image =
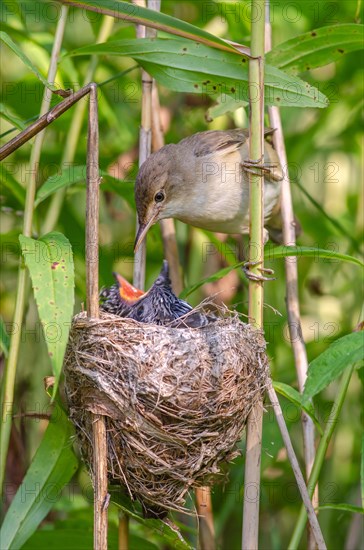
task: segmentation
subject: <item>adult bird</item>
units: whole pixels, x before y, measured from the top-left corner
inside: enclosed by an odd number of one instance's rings
[[[132,285],[121,276],[114,273],[116,283],[111,287],[100,292],[101,305],[101,309],[110,313],[135,320],[140,322],[161,325],[167,325],[175,327],[185,327],[198,328],[206,325],[211,321],[216,320],[216,318],[199,311],[194,311],[191,305],[180,299],[173,293],[169,276],[169,271],[168,262],[164,259],[161,271],[151,288],[145,293]]]
[[[139,225],[135,243],[135,250],[140,245],[150,227],[159,220],[166,218],[175,218],[193,226],[217,232],[233,234],[249,233],[249,181],[248,172],[262,170],[264,174],[264,219],[267,229],[279,239],[279,225],[280,195],[283,172],[276,152],[270,140],[274,130],[269,128],[265,130],[264,157],[264,164],[257,165],[249,160],[249,129],[239,129],[224,131],[208,131],[197,133],[175,144],[166,145],[148,157],[139,170],[135,187],[135,196]]]

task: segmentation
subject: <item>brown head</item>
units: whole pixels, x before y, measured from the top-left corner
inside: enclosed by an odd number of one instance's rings
[[[137,176],[135,187],[135,199],[138,217],[139,227],[135,242],[135,251],[137,249],[145,237],[149,228],[159,220],[168,217],[173,217],[174,213],[174,204],[181,194],[183,197],[183,173],[180,169],[180,163],[176,167],[176,154],[179,146],[174,144],[170,144],[163,147],[158,151],[150,156],[142,165]]]

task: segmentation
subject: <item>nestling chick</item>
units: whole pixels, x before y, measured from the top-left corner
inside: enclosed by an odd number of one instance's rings
[[[135,250],[140,245],[151,225],[164,218],[176,218],[191,225],[216,232],[229,233],[249,233],[249,184],[248,171],[255,168],[249,161],[249,129],[236,129],[227,131],[209,131],[197,133],[175,144],[166,145],[147,159],[140,168],[135,185],[135,197],[139,222],[139,228],[135,243]],[[264,168],[264,218],[267,223],[280,209],[279,199],[283,174],[277,154],[268,138],[275,130],[265,129]]]
[[[164,259],[161,272],[150,289],[146,293],[134,287],[118,274],[113,274],[118,282],[108,289],[102,290],[100,294],[101,302],[101,309],[110,313],[124,317],[130,318],[141,322],[159,325],[167,325],[175,327],[187,327],[198,328],[206,325],[211,321],[215,321],[214,317],[206,315],[198,311],[185,315],[191,312],[193,308],[186,302],[176,297],[171,288],[171,282],[169,278],[169,273],[168,262]]]

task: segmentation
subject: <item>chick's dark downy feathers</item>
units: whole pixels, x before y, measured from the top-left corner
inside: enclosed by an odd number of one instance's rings
[[[131,285],[123,278],[114,274],[118,282],[111,287],[100,292],[101,304],[101,309],[110,313],[124,317],[130,318],[140,322],[161,325],[198,328],[207,325],[213,318],[193,309],[188,303],[180,299],[173,293],[169,276],[168,262],[164,259],[162,268],[160,273],[150,289],[145,294]]]

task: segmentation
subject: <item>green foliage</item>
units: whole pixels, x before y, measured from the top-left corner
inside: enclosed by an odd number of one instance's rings
[[[8,357],[9,349],[10,339],[5,326],[4,322],[2,318],[0,318],[0,346],[3,353],[5,357]]]
[[[291,74],[295,74],[332,63],[339,60],[343,55],[353,51],[361,50],[364,48],[363,41],[364,26],[356,24],[344,24],[342,25],[327,26],[309,32],[282,43],[267,54],[267,61]]]
[[[72,166],[67,168],[60,174],[56,174],[49,177],[37,191],[36,197],[34,205],[36,207],[46,199],[58,191],[67,188],[76,184],[82,184],[82,189],[85,189],[86,183],[86,166]],[[129,182],[124,182],[112,177],[108,172],[102,170],[100,171],[101,181],[101,190],[104,191],[115,192],[127,201],[130,205],[134,206],[134,186]]]
[[[330,345],[322,354],[317,357],[310,363],[304,391],[303,398],[306,402],[318,393],[339,376],[340,376],[345,369],[354,364],[364,359],[364,332],[360,331],[344,336]]]
[[[360,333],[351,334],[361,315],[362,222],[359,193],[361,142],[362,74],[358,61],[362,27],[352,22],[358,19],[356,0],[290,3],[280,0],[271,3],[274,50],[267,56],[266,79],[267,104],[280,97],[282,105],[307,107],[281,109],[295,211],[303,229],[296,249],[268,245],[265,256],[266,266],[274,268],[276,280],[265,285],[265,333],[273,376],[293,442],[302,465],[300,415],[304,409],[316,423],[318,444],[338,392],[340,374],[359,357]],[[224,40],[250,44],[249,2],[162,2],[162,14],[113,0],[79,1],[79,7],[70,7],[55,87],[79,89],[89,70],[91,53],[97,52],[97,64],[92,79],[102,86],[99,90],[101,204],[100,213],[100,286],[113,284],[113,270],[132,280],[135,225],[133,186],[136,173],[141,96],[140,71],[134,70],[133,58],[158,78],[166,143],[175,142],[192,133],[208,129],[225,129],[249,123],[246,105],[247,57]],[[43,377],[54,373],[62,389],[61,364],[75,297],[76,312],[85,300],[85,166],[87,122],[84,118],[78,135],[70,136],[69,129],[75,111],[71,109],[47,129],[39,168],[32,239],[20,237],[34,290],[28,291],[18,365],[15,404],[31,413],[44,403]],[[32,12],[26,3],[6,1],[2,10],[5,38],[2,68],[1,146],[38,117],[60,5],[35,1]],[[345,547],[353,513],[359,512],[357,496],[361,487],[363,497],[364,462],[360,427],[362,382],[353,375],[329,450],[320,474],[320,520],[328,548]],[[247,241],[196,230],[177,222],[176,229],[185,285],[184,293],[194,305],[211,294],[246,317],[248,296],[241,267],[247,255]],[[71,487],[74,494],[63,507],[65,497],[57,494],[47,501],[30,496],[22,503],[20,488],[4,521],[6,547],[43,548],[92,547],[92,498],[79,509],[77,502],[91,482],[81,470]],[[275,421],[268,405],[264,418],[261,497],[261,548],[287,548],[301,506]],[[21,252],[19,244],[32,141],[6,158],[1,167],[2,249],[4,263],[0,303],[4,321],[0,326],[4,356],[17,327],[12,326],[16,289],[16,272]],[[31,490],[36,482],[66,484],[76,467],[64,414],[43,433],[43,422],[14,418],[15,441],[20,441],[25,470],[30,465],[24,481]],[[213,509],[218,543],[221,548],[240,549],[245,438],[241,442],[242,456],[226,467],[226,479],[213,490]],[[307,396],[314,396],[314,407],[298,393],[285,308],[285,273],[282,258],[292,255],[298,257],[302,334],[306,342],[310,366]],[[112,493],[112,501],[131,516],[131,548],[197,547],[193,502],[182,541],[177,531],[160,521],[143,519],[137,504]],[[147,289],[159,271],[164,252],[158,227],[153,227],[148,237]],[[51,262],[34,262],[36,252],[52,256],[52,242],[68,254],[68,287],[62,269],[51,270]],[[103,14],[117,8],[119,14],[108,42],[95,46]],[[44,341],[37,332],[38,318],[46,324],[65,323],[61,342]],[[133,21],[149,22],[160,31],[155,41],[136,42]],[[117,548],[117,505],[110,504],[110,548]],[[11,488],[23,474],[21,460],[9,473]],[[71,149],[75,161],[68,165],[62,162],[64,151]],[[54,231],[43,238],[45,218]],[[61,99],[52,95],[52,107]],[[230,91],[238,81],[240,90]],[[102,8],[98,14],[87,10]],[[319,104],[327,109],[311,109]],[[12,441],[11,452],[18,450]]]
[[[14,52],[21,60],[35,75],[45,87],[52,91],[56,91],[57,88],[47,81],[31,61],[5,32],[0,31],[0,40],[6,44],[10,48],[14,51]]]
[[[23,256],[31,277],[34,294],[45,337],[55,379],[55,391],[57,390],[72,317],[74,302],[74,272],[73,257],[70,243],[64,235],[53,231],[37,240],[21,235],[19,237]]]
[[[287,257],[309,257],[324,260],[324,259],[344,261],[350,263],[363,267],[364,265],[362,261],[350,255],[337,253],[335,251],[316,248],[301,247],[281,246],[272,247],[266,246],[264,253],[265,260],[275,260]],[[222,269],[212,275],[200,280],[198,283],[184,289],[181,294],[181,298],[185,298],[191,294],[203,285],[207,283],[216,282],[224,277],[233,270],[238,268],[242,268],[246,262],[239,262]]]
[[[296,390],[287,384],[275,381],[273,382],[273,386],[277,393],[281,394],[293,403],[299,408],[306,412],[308,416],[312,419],[321,436],[323,432],[319,422],[315,415],[315,411],[313,406],[311,402],[304,401],[302,395]]]
[[[159,534],[164,542],[177,550],[192,550],[192,547],[183,538],[177,526],[168,521],[156,519],[144,519],[143,515],[140,509],[137,509],[135,505],[131,505],[129,498],[122,494],[120,490],[116,489],[111,489],[111,501],[126,514],[134,520],[148,528],[153,530]]]
[[[2,547],[10,549],[20,548],[34,532],[39,524],[45,517],[58,499],[64,485],[68,483],[76,471],[78,463],[71,446],[71,436],[73,432],[73,428],[65,413],[60,406],[56,403],[44,436],[24,479],[13,500],[3,523],[0,534]]]
[[[207,94],[214,95],[221,93],[232,97],[239,102],[248,100],[248,65],[246,57],[239,56],[234,53],[224,52],[195,42],[162,38],[158,39],[121,40],[90,46],[73,51],[70,55],[101,54],[110,54],[119,56],[129,56],[140,63],[142,67],[146,70],[162,85],[178,92]],[[316,89],[296,77],[289,76],[272,65],[265,65],[265,100],[267,105],[273,105],[301,107],[326,107],[328,103],[327,98]]]

